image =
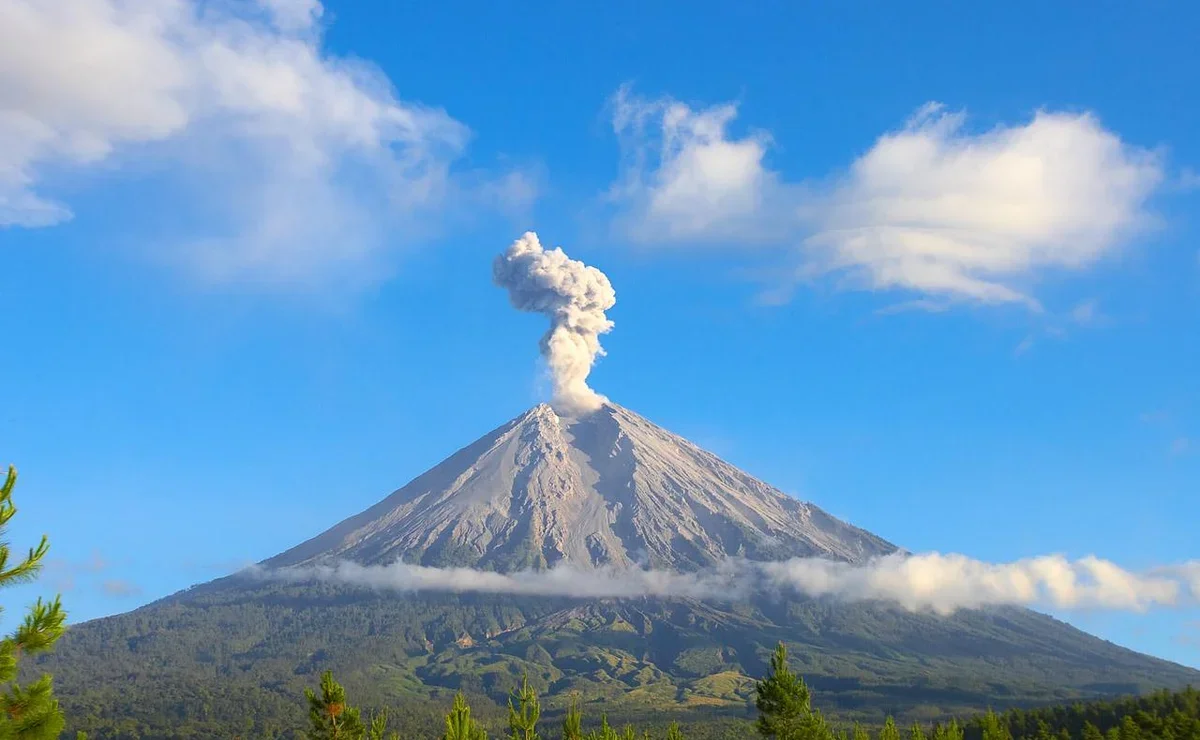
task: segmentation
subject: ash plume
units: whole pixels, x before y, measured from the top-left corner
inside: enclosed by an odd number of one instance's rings
[[[604,315],[616,302],[615,290],[603,272],[580,261],[571,259],[559,248],[544,250],[535,232],[526,232],[495,260],[493,266],[493,283],[508,290],[511,305],[519,310],[547,315],[552,325],[541,340],[540,347],[553,381],[553,405],[557,410],[569,413],[586,413],[597,409],[607,400],[588,386],[586,380],[597,356],[604,354],[598,336],[613,329],[613,323]]]

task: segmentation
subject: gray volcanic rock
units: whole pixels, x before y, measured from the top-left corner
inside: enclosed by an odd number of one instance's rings
[[[499,570],[552,567],[563,562],[577,567],[630,566],[692,570],[735,556],[761,561],[813,555],[853,562],[896,551],[895,545],[834,518],[815,506],[794,499],[625,408],[610,404],[581,418],[561,416],[544,403],[480,438],[366,511],[344,521],[324,533],[264,563],[268,567],[294,566],[344,559],[364,564],[384,564],[400,560],[424,565],[469,566]]]

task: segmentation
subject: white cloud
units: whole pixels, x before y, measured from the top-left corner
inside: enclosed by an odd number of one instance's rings
[[[142,593],[142,589],[138,586],[130,581],[119,579],[107,579],[102,584],[102,590],[108,596],[120,598],[127,598],[137,596]]]
[[[450,177],[450,167],[470,138],[468,129],[442,111],[398,100],[387,78],[373,66],[327,53],[317,24],[324,10],[318,0],[250,0],[240,3],[198,3],[191,0],[7,0],[0,4],[0,225],[45,226],[71,217],[70,207],[48,195],[63,174],[143,158],[189,186],[189,203],[211,229],[184,244],[184,257],[208,277],[292,282],[319,278],[331,271],[370,262],[382,247],[386,230],[412,232],[462,184]]]
[[[324,9],[320,0],[262,0],[262,4],[270,13],[276,25],[285,30],[296,31],[311,29],[323,15]]]
[[[950,614],[960,609],[1002,605],[1045,607],[1069,610],[1109,610],[1141,612],[1150,609],[1200,604],[1200,561],[1159,568],[1139,573],[1123,569],[1111,562],[1090,556],[1073,561],[1057,554],[998,564],[986,563],[956,554],[889,555],[862,566],[811,557],[765,563],[733,559],[714,569],[695,573],[608,569],[584,570],[561,566],[547,571],[525,571],[508,574],[464,568],[437,568],[399,563],[386,566],[362,566],[350,562],[272,571],[255,567],[243,572],[254,577],[290,580],[322,579],[381,589],[498,593],[589,598],[681,597],[721,601],[742,600],[755,593],[791,593],[851,601],[890,601],[910,610]]]
[[[629,208],[621,217],[621,225],[632,237],[645,242],[736,240],[757,240],[782,234],[771,221],[786,204],[778,176],[762,163],[771,140],[764,132],[753,132],[740,139],[730,138],[727,129],[738,113],[733,103],[698,111],[671,99],[647,100],[636,97],[626,85],[612,99],[614,129],[621,139],[623,151],[622,179],[611,190],[611,196]]]
[[[98,551],[94,551],[90,558],[84,561],[75,561],[59,558],[51,558],[44,561],[42,573],[56,590],[64,592],[75,590],[77,578],[93,576],[109,569],[110,564]]]
[[[614,127],[622,139],[623,170],[611,194],[620,207],[617,224],[630,237],[641,242],[717,242],[734,247],[763,240],[795,248],[799,258],[795,279],[834,274],[868,289],[899,289],[938,298],[986,303],[1022,303],[1040,309],[1028,287],[1049,270],[1081,270],[1116,252],[1130,237],[1153,221],[1145,209],[1146,200],[1164,179],[1158,155],[1125,143],[1090,114],[1037,112],[1029,122],[975,133],[965,129],[965,115],[932,103],[921,108],[901,129],[886,133],[843,171],[819,182],[788,182],[764,161],[771,139],[766,133],[729,134],[737,109],[730,104],[697,110],[671,99],[643,101],[623,87],[614,98]]]

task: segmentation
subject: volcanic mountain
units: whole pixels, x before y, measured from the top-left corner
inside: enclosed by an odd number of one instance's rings
[[[895,551],[895,546],[780,492],[628,410],[611,404],[581,418],[562,417],[544,403],[484,436],[368,510],[345,521],[313,539],[264,563],[271,568],[345,559],[364,564],[384,564],[398,560],[429,566],[456,565],[501,570],[550,567],[564,563],[576,566],[643,566],[689,570],[717,564],[733,556],[765,561],[798,556],[821,556],[854,562]]]
[[[785,641],[825,709],[850,716],[877,718],[884,712],[926,718],[971,710],[1133,692],[1200,682],[1200,672],[1127,650],[1025,609],[964,610],[950,617],[911,612],[885,602],[849,603],[775,595],[719,604],[679,598],[607,599],[373,590],[337,581],[297,578],[315,566],[408,564],[507,572],[569,565],[579,570],[635,568],[697,572],[731,559],[768,560],[814,556],[855,563],[898,551],[896,546],[787,495],[624,408],[611,404],[576,418],[539,405],[472,443],[375,505],[245,573],[206,583],[126,614],[77,625],[41,663],[52,671],[69,718],[98,737],[173,736],[184,726],[195,736],[230,736],[233,727],[259,737],[302,724],[301,693],[328,667],[365,703],[401,707],[411,729],[428,725],[450,691],[466,690],[486,717],[524,672],[555,708],[575,695],[616,717],[672,709],[679,714],[745,716],[754,678],[765,670],[765,655],[777,641]]]

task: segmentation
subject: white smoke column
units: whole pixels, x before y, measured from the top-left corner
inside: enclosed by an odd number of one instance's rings
[[[551,328],[541,339],[540,346],[553,380],[553,404],[557,410],[569,413],[586,413],[597,409],[607,400],[591,389],[586,381],[596,357],[604,354],[598,336],[613,329],[613,322],[607,319],[604,312],[616,304],[615,291],[604,273],[577,260],[572,260],[559,248],[544,250],[536,234],[528,231],[495,259],[492,278],[497,286],[507,288],[512,305],[519,310],[544,314],[550,318]]]

